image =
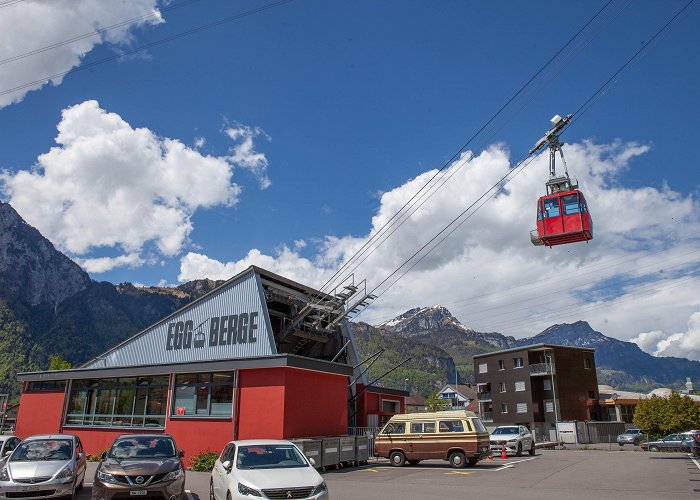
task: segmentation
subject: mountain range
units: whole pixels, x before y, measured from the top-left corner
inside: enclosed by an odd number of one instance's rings
[[[95,281],[73,261],[59,251],[37,230],[25,222],[9,204],[0,202],[0,392],[7,392],[16,398],[19,390],[15,375],[19,371],[47,369],[50,356],[57,355],[75,365],[81,364],[216,287],[221,283],[210,280],[196,280],[177,287],[141,287],[128,283],[116,284]],[[679,358],[656,358],[642,351],[636,344],[611,338],[593,330],[585,321],[552,326],[534,337],[519,339],[494,332],[484,333],[465,327],[442,305],[412,309],[376,326],[361,322],[352,323],[359,352],[365,358],[383,349],[382,356],[367,370],[371,380],[381,377],[380,385],[412,389],[425,395],[449,382],[471,382],[473,373],[472,355],[538,343],[545,343],[595,348],[599,381],[620,388],[644,390],[662,385],[674,387],[682,385],[686,377],[700,378],[700,362]],[[392,369],[407,358],[411,359],[399,368]]]

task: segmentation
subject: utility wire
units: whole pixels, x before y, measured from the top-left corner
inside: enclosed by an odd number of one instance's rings
[[[84,39],[97,35],[101,35],[109,31],[123,26],[128,25],[154,17],[159,16],[161,13],[174,10],[192,4],[201,0],[188,0],[159,9],[149,14],[146,14],[110,25],[99,29],[58,42],[17,55],[0,60],[0,65],[2,65],[28,57]],[[0,3],[0,8],[4,6]]]
[[[0,91],[0,95],[6,95],[16,91],[20,90],[80,71],[91,68],[104,63],[120,59],[126,56],[135,54],[157,46],[161,45],[190,36],[194,34],[214,28],[224,24],[286,4],[290,3],[294,0],[280,0],[264,6],[246,11],[242,13],[227,17],[220,20],[155,41],[124,52],[119,54],[94,61],[66,71],[61,72],[8,89]]]

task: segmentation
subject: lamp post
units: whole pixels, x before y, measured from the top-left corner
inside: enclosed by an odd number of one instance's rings
[[[407,391],[408,393],[409,378],[405,378],[404,382],[405,384],[405,391]]]
[[[554,421],[555,429],[555,436],[557,444],[559,444],[558,421],[557,401],[557,397],[555,384],[554,369],[554,365],[551,353],[546,355],[549,366],[551,378],[552,391],[553,399]]]

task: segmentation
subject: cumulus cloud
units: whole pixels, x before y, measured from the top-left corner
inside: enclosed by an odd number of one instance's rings
[[[686,331],[671,334],[667,334],[662,331],[654,331],[642,333],[638,336],[631,340],[638,344],[642,350],[646,351],[656,356],[665,356],[684,357],[692,359],[700,360],[700,311],[696,311],[689,317]]]
[[[387,223],[392,234],[385,242],[374,242],[358,265],[354,275],[367,278],[370,289],[377,286],[381,297],[358,318],[375,324],[413,307],[441,303],[465,324],[481,331],[498,331],[518,337],[532,335],[553,324],[584,319],[603,333],[627,340],[651,329],[675,332],[697,308],[697,297],[700,292],[697,257],[700,252],[700,207],[696,197],[673,191],[669,186],[630,188],[619,185],[623,173],[630,168],[636,157],[647,153],[650,146],[636,143],[597,144],[588,141],[566,145],[565,152],[570,173],[577,177],[589,203],[594,221],[594,241],[550,248],[532,246],[528,237],[535,224],[535,201],[543,193],[548,170],[546,154],[538,157],[479,210],[466,213],[468,220],[420,262],[410,257],[512,168],[508,150],[504,145],[494,145],[471,159],[468,153],[452,167],[450,179],[431,197],[420,199],[410,220],[399,227],[390,220],[437,171],[427,171],[380,195],[380,206],[370,222],[367,235],[326,236],[303,256],[296,249],[285,247],[269,256],[255,249],[243,258],[232,262],[219,262],[200,254],[189,254],[182,259],[179,280],[206,277],[228,278],[253,263],[308,284],[318,287]],[[409,259],[409,265],[390,278],[391,273]],[[395,280],[411,267],[411,271],[394,284]]]
[[[0,91],[8,91],[32,82],[38,82],[0,96],[0,108],[21,101],[28,92],[39,89],[49,84],[60,85],[64,77],[58,76],[46,81],[49,76],[64,73],[80,65],[84,57],[98,45],[108,43],[118,48],[133,43],[135,28],[165,22],[156,7],[157,0],[131,0],[127,2],[120,2],[97,0],[27,0],[3,7],[0,19],[0,61],[13,59],[3,64],[0,74]],[[49,46],[65,40],[74,40],[49,50],[33,54],[29,57],[17,58],[17,56]],[[89,36],[81,36],[131,19],[135,21]]]
[[[258,181],[262,190],[272,185],[267,173],[269,163],[265,154],[255,151],[253,139],[261,135],[269,140],[269,137],[259,128],[254,128],[238,124],[234,127],[230,127],[225,130],[226,134],[235,142],[229,160],[238,167],[249,170]]]
[[[0,178],[4,193],[21,215],[60,248],[75,256],[86,256],[81,262],[92,272],[103,272],[120,265],[135,266],[142,263],[141,251],[147,243],[153,243],[158,253],[165,256],[172,256],[182,251],[193,228],[191,218],[196,209],[221,205],[232,206],[237,203],[242,188],[232,182],[233,168],[227,158],[204,155],[175,139],[158,137],[151,129],[133,127],[118,115],[102,109],[96,101],[87,101],[64,110],[58,128],[57,145],[41,156],[31,171],[3,172]],[[101,247],[121,249],[122,256],[94,259],[84,254]]]

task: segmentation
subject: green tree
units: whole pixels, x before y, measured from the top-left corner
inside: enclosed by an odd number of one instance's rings
[[[58,355],[51,355],[49,359],[49,370],[63,370],[72,368],[72,364]]]
[[[425,404],[427,412],[433,412],[442,411],[447,409],[449,404],[447,400],[438,396],[437,393],[433,392],[425,399]]]
[[[635,426],[650,434],[663,435],[700,427],[700,411],[690,397],[673,392],[669,398],[662,398],[655,395],[648,399],[641,399],[636,406],[633,421]]]

